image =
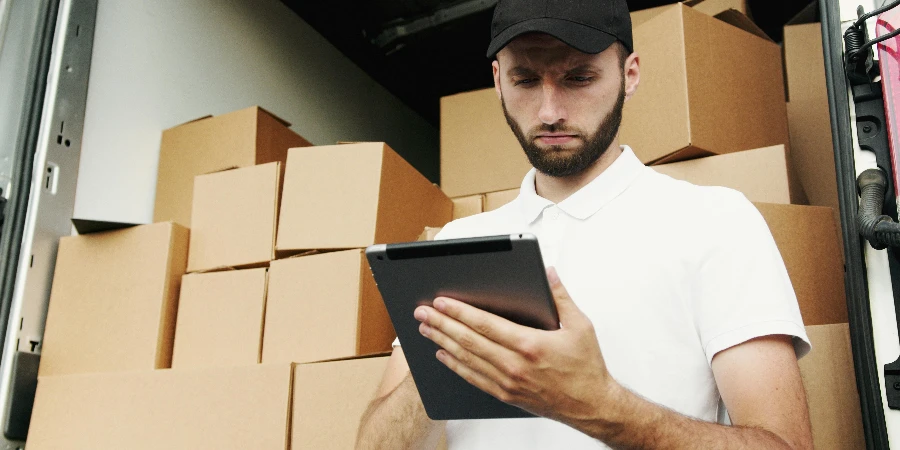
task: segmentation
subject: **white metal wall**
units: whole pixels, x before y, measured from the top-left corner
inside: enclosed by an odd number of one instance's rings
[[[219,114],[259,104],[293,124],[292,128],[316,145],[346,141],[384,140],[427,176],[438,179],[438,130],[392,96],[278,0],[99,0],[75,210],[75,217],[146,223],[152,218],[161,130],[206,114]]]

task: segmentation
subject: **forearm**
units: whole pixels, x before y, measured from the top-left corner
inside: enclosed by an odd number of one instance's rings
[[[427,416],[411,376],[407,374],[403,381],[388,395],[372,402],[362,418],[357,440],[357,450],[388,448],[393,449],[432,449],[436,446],[445,422],[431,420]]]
[[[771,449],[791,449],[790,445],[772,432],[759,428],[736,426],[725,426],[693,419],[675,412],[644,399],[621,386],[613,388],[613,400],[608,408],[598,417],[572,421],[569,425],[617,449],[642,449],[646,448],[663,449],[702,448],[733,449],[766,448]]]

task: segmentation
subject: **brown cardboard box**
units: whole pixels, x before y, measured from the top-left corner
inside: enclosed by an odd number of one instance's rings
[[[178,294],[187,259],[188,230],[176,224],[165,222],[85,235],[63,237],[60,241],[47,319],[39,374],[43,376],[90,372],[145,370],[170,367]]]
[[[173,368],[250,365],[260,363],[267,280],[267,268],[254,269],[185,275],[182,279],[175,336],[172,364]]]
[[[280,194],[279,185],[281,163],[276,162],[199,176],[195,180],[192,214],[193,222],[187,272],[208,271],[217,269],[266,266],[274,257],[275,234]]]
[[[309,449],[314,450],[339,450],[355,448],[360,421],[369,403],[373,398],[383,376],[389,356],[296,365],[294,372],[294,389],[291,438],[291,450]]]
[[[289,129],[290,124],[259,107],[252,107],[214,117],[204,117],[163,131],[160,150],[160,157],[153,222],[172,221],[191,227],[191,210],[194,176],[237,167],[243,167],[277,161],[285,162],[288,148],[310,146],[309,142]]]
[[[807,204],[806,197],[800,184],[791,168],[786,148],[782,145],[765,148],[707,157],[688,161],[652,166],[657,172],[698,185],[711,186],[722,186],[732,188],[741,192],[751,201],[760,202],[790,204]]]
[[[839,210],[839,205],[836,184],[836,173],[824,66],[821,27],[819,23],[788,26],[784,27],[784,56],[789,102],[787,106],[793,165],[812,205],[825,206]]]
[[[848,316],[844,286],[844,269],[841,243],[833,212],[830,208],[808,206],[755,203],[769,227],[784,261],[798,300],[805,326],[842,323],[848,322]]]
[[[290,149],[288,159],[277,241],[279,255],[308,250],[359,248],[378,243],[414,241],[425,226],[442,226],[451,220],[452,214],[452,201],[384,143],[362,143]]]
[[[440,152],[441,188],[449,197],[455,197],[514,188],[519,186],[523,177],[531,167],[518,141],[510,129],[503,114],[500,101],[494,88],[471,91],[441,98],[441,111],[440,130],[441,148]]]
[[[343,251],[296,257],[272,262],[270,271],[262,358],[262,362],[307,362],[348,357],[390,350],[395,334],[363,251],[355,249]]]
[[[746,0],[691,0],[683,2],[688,6],[707,15],[714,16],[728,10],[733,9],[749,17],[749,12]]]
[[[452,220],[470,216],[483,212],[484,204],[484,196],[479,194],[469,196],[452,198],[453,206],[453,211]]]
[[[484,208],[485,212],[495,210],[515,199],[519,193],[519,188],[515,188],[515,189],[493,192],[485,194],[485,203]]]
[[[738,27],[753,28],[744,16],[733,25],[680,4],[675,4],[640,14],[633,31],[635,51],[641,55],[641,82],[636,94],[626,103],[620,134],[620,141],[631,146],[644,163],[661,163],[789,143],[780,46]]]
[[[429,241],[434,240],[437,235],[442,229],[442,227],[425,227],[425,228],[416,241]]]
[[[814,445],[817,450],[844,449],[866,449],[850,343],[848,323],[826,325],[807,326],[806,330],[812,345],[812,351],[798,362],[806,391],[811,422]]]
[[[288,450],[289,446],[291,392],[293,366],[288,364],[182,370],[175,369],[139,372],[67,375],[40,378],[28,438],[28,449],[121,449],[138,450],[250,449]]]

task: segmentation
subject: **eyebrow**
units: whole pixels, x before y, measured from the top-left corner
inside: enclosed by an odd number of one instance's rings
[[[581,73],[590,72],[599,74],[600,70],[591,64],[582,64],[566,71],[566,74]],[[508,71],[508,76],[533,76],[537,74],[534,70],[521,66],[516,66]]]

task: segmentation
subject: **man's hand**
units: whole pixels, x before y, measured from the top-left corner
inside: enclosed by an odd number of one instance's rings
[[[444,364],[470,383],[504,402],[513,404],[537,415],[568,423],[585,420],[594,416],[606,400],[605,396],[615,384],[606,368],[592,323],[570,298],[554,269],[549,268],[547,274],[561,323],[561,330],[545,331],[519,325],[456,300],[442,297],[434,300],[433,307],[423,306],[416,309],[415,316],[421,323],[420,332],[441,347],[436,356]]]

